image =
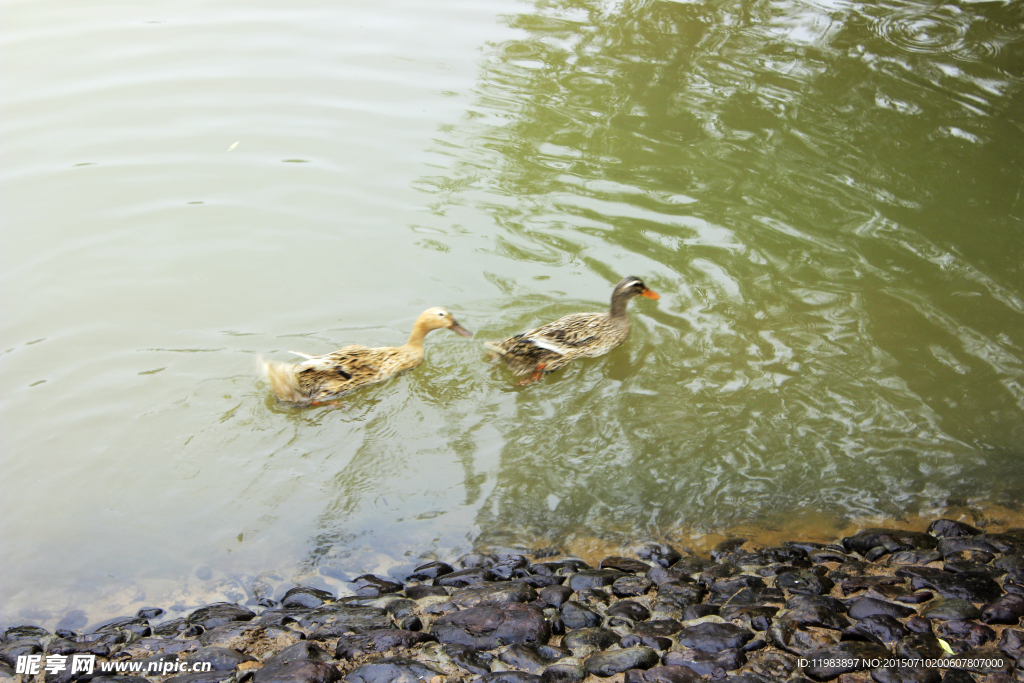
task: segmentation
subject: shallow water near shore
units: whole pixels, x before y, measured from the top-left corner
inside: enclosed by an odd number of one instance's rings
[[[586,553],[648,539],[710,539],[796,520],[795,535],[833,537],[856,520],[907,519],[963,508],[1016,524],[1024,490],[1024,3],[652,2],[629,3],[305,2],[285,8],[236,1],[124,4],[33,0],[4,5],[0,285],[5,307],[0,333],[0,544],[0,624],[85,625],[143,603],[187,607],[208,599],[246,600],[294,580],[340,587],[362,572],[401,573],[425,558],[452,559],[478,546]],[[442,330],[427,338],[427,362],[416,371],[346,398],[336,407],[297,409],[278,404],[256,372],[256,355],[286,360],[289,350],[320,354],[346,344],[398,345],[421,309],[445,305],[477,337],[470,342]],[[613,283],[636,274],[663,297],[631,303],[632,338],[612,353],[521,387],[479,345],[572,312],[605,308]]]

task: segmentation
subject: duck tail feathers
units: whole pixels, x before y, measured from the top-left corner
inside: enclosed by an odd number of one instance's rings
[[[293,364],[271,360],[260,357],[259,362],[262,370],[277,397],[284,401],[295,403],[305,403],[309,398],[303,394],[295,376]]]
[[[500,342],[488,341],[483,341],[483,346],[488,349],[497,353],[502,356],[505,356],[506,352],[505,349],[500,346]]]

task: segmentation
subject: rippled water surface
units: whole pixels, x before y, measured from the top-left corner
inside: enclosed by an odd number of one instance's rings
[[[907,518],[956,505],[1017,509],[1024,493],[1024,3],[888,1],[524,2],[304,0],[290,5],[229,0],[132,3],[10,0],[2,8],[2,271],[2,464],[0,621],[77,627],[148,604],[183,609],[209,599],[253,600],[300,581],[341,591],[359,572],[401,573],[423,557],[453,558],[476,547],[573,548],[661,537],[680,542],[741,527],[809,520],[826,528],[852,519]],[[291,408],[276,402],[256,372],[255,357],[401,343],[421,309],[449,306],[477,340],[435,331],[419,370],[346,398],[340,407]],[[616,280],[638,274],[663,298],[632,302],[633,335],[622,348],[521,388],[479,345],[572,312],[603,309]]]

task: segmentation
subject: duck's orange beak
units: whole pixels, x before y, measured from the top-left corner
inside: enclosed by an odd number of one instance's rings
[[[652,290],[650,289],[645,289],[641,294],[641,296],[651,299],[656,300],[660,299],[660,295]]]
[[[448,329],[449,329],[464,337],[468,338],[473,336],[472,333],[460,325],[453,319],[451,324]]]

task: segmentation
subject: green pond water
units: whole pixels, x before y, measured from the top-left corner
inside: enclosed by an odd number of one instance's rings
[[[151,605],[179,612],[209,600],[279,595],[296,581],[344,593],[347,579],[369,572],[399,576],[425,558],[452,560],[474,549],[557,549],[687,538],[804,519],[827,525],[867,519],[909,519],[960,505],[1020,509],[1024,487],[1024,2],[717,0],[686,2],[306,0],[290,4],[228,0],[131,3],[9,0],[0,9],[0,222],[0,449],[0,623],[81,626]],[[276,403],[256,369],[256,357],[402,343],[419,311],[446,306],[477,338],[434,331],[420,369],[344,399],[341,406],[297,409]],[[637,274],[662,297],[630,304],[633,332],[625,346],[520,388],[480,345],[572,312],[604,309],[615,281]]]

